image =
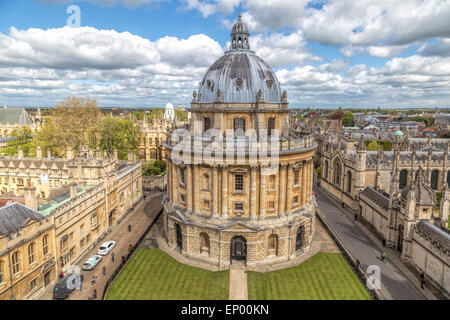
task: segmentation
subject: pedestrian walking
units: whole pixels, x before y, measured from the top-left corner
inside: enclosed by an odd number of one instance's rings
[[[345,208],[345,204],[346,203],[342,202],[342,208]]]
[[[96,299],[97,295],[97,291],[95,288],[93,291],[93,298]]]
[[[59,275],[59,279],[61,280],[62,278],[63,280],[64,274],[62,271]]]
[[[116,261],[115,260],[115,255],[113,252],[111,255],[112,262]]]
[[[422,272],[420,275],[420,280],[421,288],[424,289],[425,277],[424,273]]]
[[[79,288],[81,292],[82,290],[82,285],[83,279],[79,279]]]
[[[103,266],[102,271],[102,272],[105,277],[106,273],[106,266]]]
[[[91,282],[92,287],[95,283],[96,285],[96,276],[92,276],[91,281]]]
[[[360,263],[360,262],[358,258],[356,260],[356,267],[358,270]]]
[[[354,217],[355,221],[357,221],[358,217],[357,213],[356,212]]]
[[[386,240],[383,238],[382,243],[384,248],[386,245]]]
[[[130,244],[128,250],[130,254],[132,250],[132,245]]]
[[[386,257],[386,253],[383,251],[381,255],[381,259],[383,263]]]
[[[122,261],[122,263],[123,265],[126,261],[125,256],[123,256],[121,257]]]
[[[131,225],[129,223],[128,227],[128,231],[131,232]]]

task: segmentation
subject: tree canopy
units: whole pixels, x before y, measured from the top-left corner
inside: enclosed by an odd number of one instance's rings
[[[3,151],[7,155],[14,156],[18,154],[18,148],[21,147],[23,151],[24,156],[27,157],[34,155],[35,151],[33,140],[33,134],[31,129],[26,126],[21,127],[13,129],[10,136],[11,140],[7,142],[6,146]]]
[[[163,109],[159,107],[156,107],[152,109],[150,113],[147,114],[147,120],[150,122],[157,121],[163,118],[164,114],[164,110]]]
[[[413,119],[413,121],[420,122],[424,122],[428,128],[429,124],[430,126],[430,119],[428,117],[420,116],[415,116]]]
[[[354,117],[352,112],[348,111],[347,113],[346,111],[342,117],[342,125],[346,127],[350,127],[354,126]]]
[[[115,148],[118,152],[118,159],[126,159],[129,151],[137,153],[137,149],[142,138],[142,132],[134,122],[128,119],[118,119],[109,117],[104,119],[101,125],[100,132],[101,139],[100,140],[100,148],[108,155],[112,155]]]

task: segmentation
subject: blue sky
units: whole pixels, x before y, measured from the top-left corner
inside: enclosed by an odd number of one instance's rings
[[[274,68],[283,88],[287,90],[291,107],[334,107],[338,106],[361,107],[449,107],[450,95],[450,2],[437,0],[419,1],[355,1],[259,0],[87,0],[80,1],[60,0],[2,0],[0,5],[0,104],[15,106],[51,106],[70,95],[88,96],[97,99],[103,106],[138,106],[149,107],[165,104],[168,100],[175,104],[189,105],[192,92],[209,66],[227,50],[230,28],[240,11],[251,32],[251,48]],[[66,27],[67,7],[74,4],[81,9],[81,28]]]

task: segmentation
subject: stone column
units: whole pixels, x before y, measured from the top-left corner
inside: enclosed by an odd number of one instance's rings
[[[167,169],[166,167],[167,173],[167,198],[170,200],[168,201],[172,201],[171,191],[172,186],[171,185],[171,163],[172,162],[168,161],[166,163]]]
[[[223,166],[222,169],[222,212],[221,216],[225,218],[229,217],[228,216],[228,171],[226,166]]]
[[[177,171],[177,167],[176,165],[172,165],[172,199],[173,202],[178,202],[178,184]]]
[[[286,207],[286,211],[290,211],[292,207],[290,204],[292,203],[292,191],[293,181],[292,166],[290,163],[286,168],[287,182],[286,187],[286,191],[287,197],[285,207]]]
[[[259,192],[260,196],[260,205],[259,216],[265,216],[266,210],[266,202],[265,204],[266,199],[265,194],[266,196],[266,175],[263,175],[265,169],[262,165],[260,168],[260,188]]]
[[[217,165],[213,165],[212,168],[212,188],[213,192],[212,197],[212,212],[213,216],[218,216],[219,211],[218,206],[218,198],[219,194],[218,189],[219,186],[218,175]]]
[[[257,195],[256,182],[258,166],[252,166],[250,167],[251,173],[251,189],[249,199],[250,197],[250,219],[255,219],[257,210]]]
[[[192,195],[193,191],[192,184],[192,169],[191,165],[187,165],[186,168],[186,174],[187,172],[186,181],[186,200],[187,208],[188,210],[192,210]]]
[[[193,210],[196,211],[200,212],[201,211],[200,202],[200,194],[201,178],[199,170],[199,165],[193,165]]]
[[[279,171],[278,175],[279,179],[278,206],[278,212],[281,213],[285,212],[285,207],[286,203],[285,201],[286,195],[285,190],[286,192],[286,171],[287,165],[285,164],[280,164],[279,167]]]
[[[302,176],[301,195],[301,201],[300,203],[302,207],[306,202],[307,192],[307,165],[305,161],[304,163],[303,161],[301,170]]]

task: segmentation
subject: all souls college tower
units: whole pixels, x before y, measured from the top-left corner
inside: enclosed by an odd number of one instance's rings
[[[273,70],[250,49],[248,28],[239,15],[239,19],[231,29],[231,48],[212,65],[201,80],[198,93],[194,92],[191,106],[192,116],[190,126],[175,130],[165,143],[168,173],[168,196],[164,203],[164,229],[167,242],[170,248],[191,259],[216,265],[221,269],[227,268],[233,260],[245,260],[248,266],[256,267],[289,260],[307,251],[311,244],[315,221],[315,202],[312,195],[313,167],[312,161],[316,146],[312,136],[302,136],[290,129],[287,94],[281,91],[279,82]]]

